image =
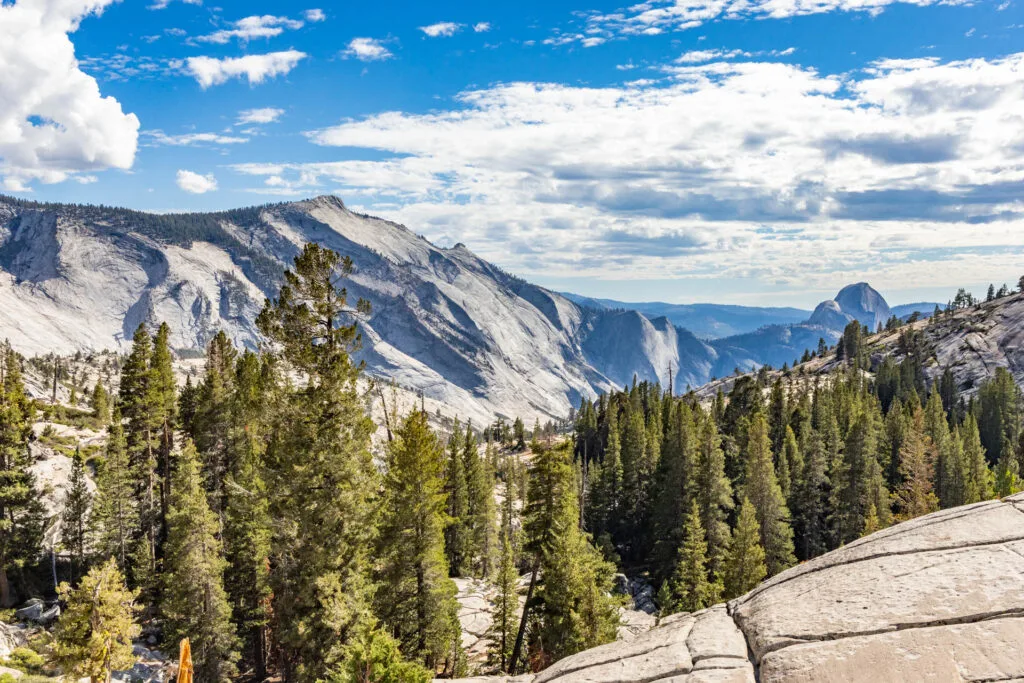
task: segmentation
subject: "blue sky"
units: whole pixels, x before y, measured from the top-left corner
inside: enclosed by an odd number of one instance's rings
[[[1024,269],[1024,15],[1020,0],[975,3],[871,0],[652,0],[639,6],[594,0],[532,2],[218,3],[207,0],[4,0],[0,10],[0,138],[0,191],[41,200],[99,203],[156,211],[211,210],[336,192],[352,208],[398,220],[443,246],[462,241],[481,256],[543,285],[626,300],[707,301],[810,306],[850,281],[869,280],[893,301],[945,298],[960,284],[980,290],[989,280],[1015,282]]]

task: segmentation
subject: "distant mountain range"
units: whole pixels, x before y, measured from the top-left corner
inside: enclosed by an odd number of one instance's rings
[[[833,344],[850,318],[873,324],[892,315],[882,296],[863,283],[846,288],[811,314],[797,309],[760,309],[717,305],[623,304],[562,295],[528,283],[475,256],[464,245],[440,249],[401,225],[349,211],[336,196],[216,213],[155,215],[107,207],[42,204],[0,197],[0,333],[26,354],[126,347],[137,324],[169,322],[174,346],[183,353],[202,348],[220,328],[239,344],[254,346],[259,339],[254,320],[266,296],[275,296],[283,271],[306,242],[315,241],[352,258],[356,271],[348,287],[351,295],[370,299],[374,312],[363,325],[363,358],[369,371],[451,406],[453,412],[479,422],[497,417],[563,416],[583,397],[638,378],[668,382],[670,367],[678,390],[742,369],[792,362],[821,338]]]

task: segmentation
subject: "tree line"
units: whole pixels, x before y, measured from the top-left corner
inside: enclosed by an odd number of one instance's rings
[[[659,385],[645,382],[582,403],[576,414],[573,455],[580,473],[584,528],[593,535],[605,556],[633,573],[647,572],[658,587],[663,611],[695,610],[744,593],[765,578],[891,524],[944,508],[1011,494],[1021,489],[1019,472],[1024,464],[1021,392],[1006,368],[999,368],[969,400],[959,395],[949,370],[928,387],[912,329],[903,341],[912,352],[900,363],[885,359],[872,378],[864,373],[859,323],[836,349],[845,362],[840,370],[827,376],[753,374],[739,377],[727,395],[721,392],[706,402],[692,393],[678,397],[666,394]]]

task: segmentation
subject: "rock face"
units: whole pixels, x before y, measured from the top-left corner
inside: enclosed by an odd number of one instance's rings
[[[697,613],[674,615],[663,620],[659,626],[628,643],[616,642],[566,658],[542,673],[520,678],[531,683],[607,683],[774,682],[981,681],[1024,681],[1024,493],[1010,498],[942,511],[886,529],[775,576],[741,598]]]

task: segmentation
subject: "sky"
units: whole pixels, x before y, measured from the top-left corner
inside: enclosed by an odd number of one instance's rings
[[[507,270],[554,289],[620,300],[812,306],[850,282],[869,281],[891,301],[946,300],[962,285],[981,295],[989,282],[1015,284],[1024,271],[1024,0],[650,0],[639,5],[599,0],[382,2],[150,0],[0,0],[0,193],[42,201],[95,203],[155,211],[215,210],[335,193],[352,209],[397,221],[443,247],[460,243]]]

